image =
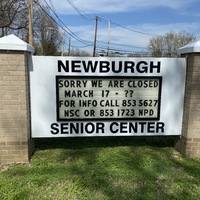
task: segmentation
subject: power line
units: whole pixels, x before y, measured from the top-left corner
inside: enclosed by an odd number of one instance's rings
[[[141,34],[145,35],[154,36],[159,36],[159,35],[147,33],[135,30],[121,25],[117,23],[111,21],[112,24],[116,24],[115,25],[130,31]]]
[[[48,13],[47,12],[41,5],[36,2],[38,6],[43,12],[43,14],[45,14],[47,16],[59,26],[63,31],[68,33],[70,36],[70,33],[65,29],[57,22],[56,21],[52,16]],[[90,44],[92,43],[82,43],[86,45],[85,46],[79,47],[72,46],[70,47],[74,47],[78,49],[81,48],[85,48],[93,45]],[[112,48],[110,50],[112,51],[127,52],[127,50],[124,50]],[[100,46],[98,44],[97,49],[100,50],[105,50],[108,48]],[[110,43],[115,45],[119,45],[121,44]],[[126,47],[128,46],[125,45],[120,45]],[[102,42],[101,41],[99,42],[104,43],[106,42]],[[130,46],[128,47],[132,47],[134,46]],[[67,44],[66,41],[65,44]]]
[[[72,37],[76,40],[86,45],[92,45],[94,44],[88,41],[83,40],[80,38],[68,28],[65,24],[59,17],[47,2],[48,1],[44,0],[47,6],[53,13],[61,24],[62,24],[62,26],[54,20],[60,27]],[[39,5],[42,9],[48,16],[52,18],[47,12],[47,11],[44,10],[41,5]]]
[[[81,10],[70,0],[66,0],[76,11],[84,20],[89,21],[94,21],[95,19],[96,18],[92,18],[86,17],[87,14]]]
[[[124,29],[137,33],[145,35],[154,36],[159,36],[159,35],[148,33],[132,29],[133,28],[126,27],[110,20],[106,19],[103,18],[98,16],[99,20],[99,21],[103,21],[107,23],[109,20],[110,22],[111,23]],[[86,20],[93,21],[91,20],[95,20],[95,18],[90,18],[86,17],[87,14],[81,10],[70,0],[66,0],[77,12],[80,16]]]
[[[62,30],[70,35],[75,39],[77,40],[77,38],[75,38],[64,28],[62,28],[64,27],[60,25],[47,11],[36,1],[35,3],[36,3],[38,7],[42,10],[43,14],[44,14],[49,17],[53,22],[54,20],[54,24],[55,22]],[[74,47],[78,49],[79,48],[83,48],[88,47],[94,45],[92,43],[79,41],[80,42],[86,46],[78,47],[76,47],[71,45],[71,47]],[[65,44],[67,44],[66,41]]]
[[[149,53],[148,51],[132,51],[128,50],[116,49],[110,48],[110,54],[116,55],[119,54],[123,55],[130,54],[138,54],[142,55],[141,54],[145,55]],[[101,53],[105,53],[103,54],[107,55],[106,48],[97,48],[97,52]]]
[[[52,2],[52,0],[49,0],[51,6],[54,11],[56,11],[54,6]]]
[[[107,23],[108,22],[120,27],[127,30],[137,33],[145,35],[154,36],[158,36],[160,35],[152,34],[148,33],[139,31],[137,30],[131,29],[133,28],[126,27],[110,20],[108,20],[98,16],[99,21],[103,21]],[[81,10],[70,0],[66,0],[78,13],[81,17],[85,19],[91,21],[96,19],[94,18],[90,18],[86,17],[87,14]],[[83,13],[85,14],[82,14]]]
[[[130,45],[127,45],[115,43],[113,43],[113,42],[109,44],[113,45],[120,46],[133,48],[142,49],[149,49],[146,47],[142,47]],[[99,42],[107,44],[106,42],[100,41]]]
[[[145,35],[154,36],[159,36],[159,35],[148,33],[132,29],[133,28],[126,27],[110,20],[108,20],[98,16],[99,20],[101,21],[101,20],[105,22],[111,21],[109,22],[115,25],[130,31],[141,34]],[[86,17],[87,14],[81,10],[70,0],[66,0],[77,12],[80,16],[86,20],[93,21],[91,20],[95,20],[95,18],[90,18]],[[83,13],[85,14],[82,14]]]
[[[114,24],[115,25],[130,31],[141,34],[146,35],[154,36],[158,36],[158,35],[147,33],[135,30],[121,25],[115,22],[110,21],[112,20],[107,20],[101,17],[98,17],[99,21],[102,21],[107,23],[107,21],[109,25],[108,25],[110,28],[110,23]],[[80,10],[76,5],[71,2],[71,0],[67,0],[67,1],[78,13],[82,18],[87,19],[82,13],[84,13],[86,16],[86,13]],[[148,49],[145,47],[135,47],[134,45],[134,48]],[[107,45],[108,45],[107,50],[108,48],[107,53],[109,50],[110,38],[109,41]],[[92,20],[94,20],[94,18],[90,18],[90,22]],[[123,46],[120,44],[118,44],[119,46]],[[129,45],[122,45],[124,46],[128,46]],[[108,34],[110,35],[110,30]],[[113,44],[115,43],[110,43]],[[116,45],[117,45],[117,44],[114,44]]]
[[[53,18],[48,14],[46,10],[44,10],[44,8],[40,5],[39,5],[40,7],[46,15],[48,15],[60,28],[66,32],[72,37],[76,40],[80,42],[85,45],[86,45],[85,47],[92,46],[93,46],[93,44],[92,42],[83,40],[80,38],[68,28],[65,24],[59,17],[56,13],[47,2],[48,1],[44,0],[48,8],[51,10],[58,20],[62,25],[62,26]],[[111,43],[109,44],[121,46],[128,47],[137,48],[146,49],[148,49],[144,47],[140,47],[134,46],[126,45],[114,43]],[[153,35],[151,34],[144,33],[134,30],[130,29],[126,27],[124,27],[116,23],[112,22],[110,23],[113,23],[123,28],[125,28],[129,30],[143,34],[149,35]],[[73,4],[75,8],[76,7],[78,11],[79,10],[79,12],[83,12],[84,11],[80,11],[77,7]],[[106,21],[106,20],[100,17],[99,18],[100,20],[105,21]],[[105,49],[106,48],[100,47],[97,48],[101,49]],[[73,3],[70,0],[67,0],[67,1]],[[101,41],[97,41],[99,42],[106,43],[102,41]],[[90,18],[90,20],[94,20],[92,19]],[[84,47],[80,47],[80,48],[84,48]],[[124,51],[126,50],[121,50]],[[82,14],[81,16],[83,16]],[[38,5],[38,2],[37,3]]]

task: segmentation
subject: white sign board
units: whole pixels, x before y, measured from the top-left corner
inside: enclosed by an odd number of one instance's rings
[[[122,136],[163,135],[180,135],[181,133],[185,82],[186,62],[184,58],[114,58],[70,57],[55,57],[29,56],[30,78],[31,106],[32,138],[49,137],[69,137],[92,136]]]

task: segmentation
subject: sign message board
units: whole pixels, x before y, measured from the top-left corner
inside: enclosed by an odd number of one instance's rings
[[[30,56],[29,62],[30,70],[31,102],[32,126],[32,137],[66,137],[89,136],[117,136],[160,135],[180,135],[181,131],[185,80],[185,59],[181,58],[158,58],[104,58],[44,57]]]
[[[109,119],[122,120],[126,119],[135,120],[141,119],[152,120],[159,120],[161,91],[161,77],[102,77],[104,78],[91,76],[91,77],[78,77],[56,76],[57,100],[57,121],[76,120],[111,120]]]

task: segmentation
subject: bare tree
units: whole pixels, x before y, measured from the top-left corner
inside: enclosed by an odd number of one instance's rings
[[[159,36],[151,38],[148,47],[150,52],[152,56],[157,57],[177,57],[177,49],[187,44],[196,40],[196,37],[193,35],[185,31],[180,31],[179,33],[171,32],[167,33],[163,36]]]
[[[48,9],[37,0],[34,1],[33,20],[34,42],[34,46],[38,54],[47,55],[55,55],[58,53],[62,39],[62,37],[55,20],[51,16],[48,11]],[[14,34],[26,41],[28,41],[28,0],[0,0],[0,38],[9,34]]]
[[[59,30],[58,26],[55,21],[48,13],[48,8],[44,7],[42,7],[42,11],[44,12],[41,12],[41,6],[39,10],[38,8],[37,10],[37,6],[34,11],[34,45],[36,48],[36,53],[42,55],[57,55],[60,49],[63,38],[63,32]]]
[[[75,47],[71,49],[70,56],[74,56],[83,57],[92,56],[89,54],[90,53],[84,50],[81,50],[77,48],[75,48]]]
[[[21,32],[22,33],[24,29],[27,29],[28,19],[26,15],[27,13],[27,2],[24,0],[1,0],[0,3],[0,37],[2,37],[11,33],[13,33],[17,35]]]

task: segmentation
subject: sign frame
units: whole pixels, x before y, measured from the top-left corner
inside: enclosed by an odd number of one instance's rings
[[[36,56],[30,55],[28,60],[29,64],[30,82],[31,133],[33,138],[47,138],[70,137],[84,137],[107,136],[170,136],[181,135],[182,125],[184,97],[185,93],[186,69],[186,58],[153,58],[143,57],[135,58],[117,57],[113,58],[97,57],[64,57],[42,56]],[[161,78],[159,114],[159,118],[153,119],[136,119],[118,118],[107,119],[103,118],[99,119],[81,119],[58,120],[57,107],[58,94],[56,94],[56,76],[60,77],[65,76],[72,78],[81,77],[88,80],[92,77],[104,80],[114,78],[127,80],[133,77],[144,79]],[[156,87],[153,90],[153,98],[156,98]],[[146,98],[141,92],[141,96]]]

